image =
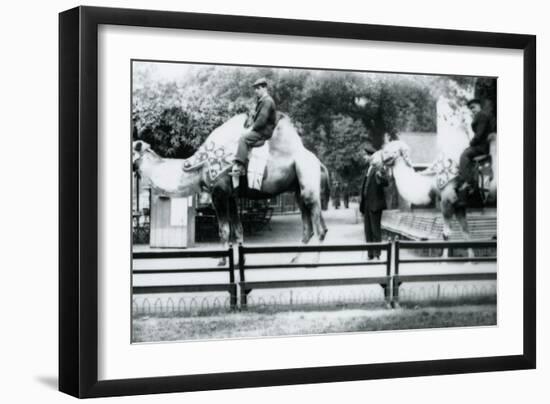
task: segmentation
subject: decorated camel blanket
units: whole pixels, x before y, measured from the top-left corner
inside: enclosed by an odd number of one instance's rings
[[[448,183],[455,179],[458,175],[458,165],[456,161],[450,158],[444,156],[440,156],[430,167],[421,173],[423,175],[435,175],[436,179],[436,184],[439,189],[443,189]]]
[[[185,161],[183,169],[188,170],[198,168],[199,165],[206,165],[209,181],[214,182],[219,175],[231,169],[233,162],[233,158],[236,151],[236,143],[229,144],[219,143],[212,139],[206,141],[192,157]],[[249,188],[260,190],[269,155],[269,140],[264,145],[253,149],[250,153],[247,176]]]

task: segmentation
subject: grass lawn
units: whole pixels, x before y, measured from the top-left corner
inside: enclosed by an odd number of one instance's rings
[[[298,335],[333,333],[451,327],[496,325],[496,304],[492,303],[479,304],[423,306],[406,304],[399,308],[391,310],[380,307],[292,311],[254,310],[226,313],[204,316],[181,317],[177,316],[135,316],[133,323],[133,342],[177,341],[181,340],[239,338],[269,336]]]

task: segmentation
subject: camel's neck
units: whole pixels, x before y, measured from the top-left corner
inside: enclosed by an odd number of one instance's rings
[[[402,158],[398,158],[393,169],[393,175],[395,179],[397,189],[400,195],[411,204],[420,205],[424,205],[430,203],[433,186],[433,178],[428,176],[423,176],[417,173],[413,168],[406,164]]]
[[[138,170],[141,177],[150,179],[155,169],[161,164],[163,160],[161,157],[153,155],[148,152],[141,157],[141,161],[139,163]]]
[[[165,194],[175,196],[191,196],[200,191],[200,187],[202,176],[202,172],[200,169],[188,171],[183,171],[183,160],[162,158],[149,154],[142,156],[142,160],[139,165],[139,171],[141,176],[149,181],[150,185],[158,191]]]

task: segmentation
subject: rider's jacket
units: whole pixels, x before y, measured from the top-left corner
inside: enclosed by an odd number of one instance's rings
[[[276,109],[274,101],[269,94],[265,94],[258,100],[254,116],[254,122],[252,128],[252,130],[262,135],[265,139],[269,139],[272,135],[275,127],[276,119]]]
[[[491,116],[483,111],[479,111],[474,117],[471,125],[474,135],[470,142],[470,146],[475,147],[481,147],[487,149],[489,148],[488,135],[493,132],[493,124]]]

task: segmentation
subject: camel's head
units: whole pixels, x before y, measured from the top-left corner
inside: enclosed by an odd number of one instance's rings
[[[379,150],[367,157],[367,161],[370,167],[369,170],[372,169],[376,171],[380,175],[384,178],[388,178],[390,174],[384,162],[383,157],[382,150]]]
[[[378,150],[367,158],[368,163],[373,167],[378,170],[380,170],[384,168],[384,163],[383,159],[382,150]]]
[[[148,150],[151,148],[149,144],[144,141],[140,140],[138,140],[133,142],[132,147],[133,157],[132,161],[135,162]]]
[[[132,148],[132,159],[133,167],[134,171],[138,170],[143,156],[147,154],[150,154],[158,158],[158,156],[147,142],[141,140],[133,141]]]
[[[387,143],[381,151],[381,157],[384,165],[389,167],[393,166],[400,157],[404,160],[407,165],[412,166],[412,164],[409,153],[410,149],[408,145],[404,142],[400,140],[396,140]]]

